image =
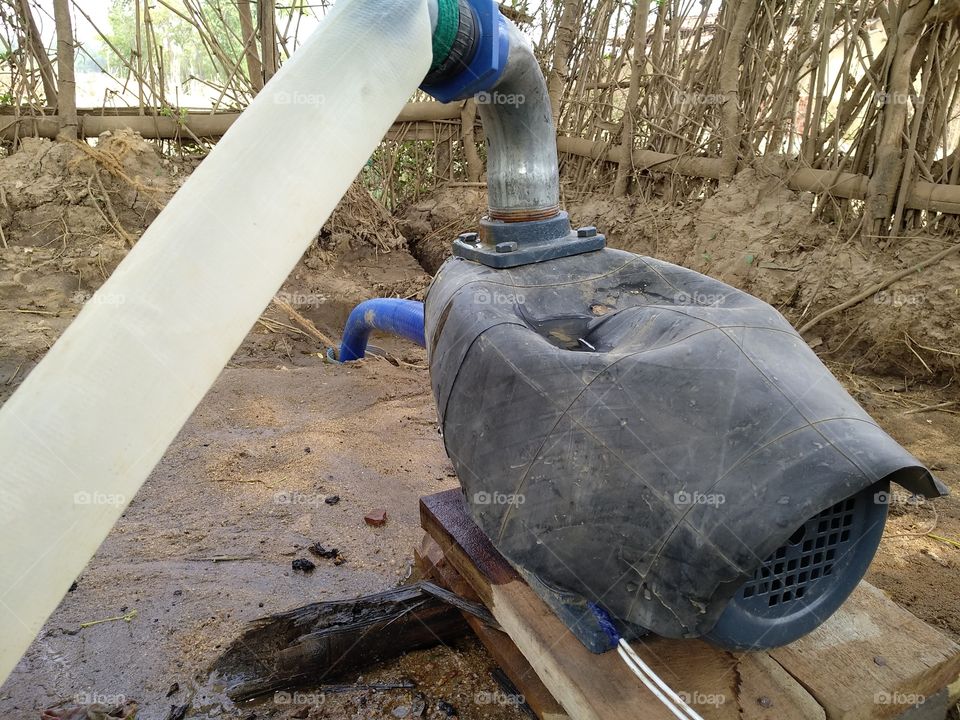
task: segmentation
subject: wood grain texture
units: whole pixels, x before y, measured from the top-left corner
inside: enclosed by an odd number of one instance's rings
[[[916,711],[909,702],[930,697],[929,706],[920,710],[936,712],[934,697],[946,697],[946,687],[960,675],[960,647],[900,607],[868,583],[861,583],[846,604],[814,632],[787,647],[764,653],[730,654],[699,640],[671,640],[652,636],[632,644],[642,659],[707,720],[855,720],[861,718],[897,718]],[[468,516],[460,489],[421,498],[421,523],[437,546],[428,545],[435,564],[440,555],[459,580],[459,590],[471,590],[488,608],[545,687],[572,719],[639,718],[656,720],[673,717],[628,670],[614,651],[597,656],[587,651],[510,566]],[[526,675],[516,672],[516,658],[507,674],[523,693],[529,685]]]
[[[798,677],[825,709],[829,720],[849,720],[899,717],[918,700],[931,698],[952,682],[960,672],[960,647],[933,628],[898,606],[879,590],[863,581],[843,606],[826,622],[811,633],[788,646],[771,651],[770,656],[792,675]]]
[[[474,616],[465,613],[464,618],[468,624],[512,683],[516,686],[533,712],[542,720],[570,720],[567,714],[544,685],[533,669],[507,634],[491,628]],[[448,562],[439,546],[429,535],[425,535],[420,547],[415,550],[415,558],[417,567],[423,577],[445,586],[468,600],[475,601],[479,599],[473,589]]]

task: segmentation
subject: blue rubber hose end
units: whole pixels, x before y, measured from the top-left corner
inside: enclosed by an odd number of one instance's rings
[[[422,302],[401,299],[385,298],[379,298],[361,302],[350,313],[344,331],[339,353],[339,362],[347,362],[364,358],[369,337],[373,329],[395,335],[411,341],[422,347],[426,346],[424,334],[424,306]]]

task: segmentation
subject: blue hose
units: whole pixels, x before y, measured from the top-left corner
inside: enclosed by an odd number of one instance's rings
[[[375,329],[405,338],[425,348],[424,323],[424,306],[422,302],[399,299],[378,298],[361,302],[351,311],[345,327],[339,353],[339,362],[347,362],[363,358],[370,333]]]

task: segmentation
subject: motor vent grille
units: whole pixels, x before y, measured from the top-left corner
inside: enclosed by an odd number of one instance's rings
[[[704,637],[720,647],[736,650],[754,650],[782,646],[810,632],[839,608],[863,577],[880,543],[889,507],[888,501],[889,481],[881,480],[836,503],[810,518],[764,561],[750,579],[737,589],[718,621]]]
[[[766,604],[771,608],[801,600],[806,594],[811,585],[822,578],[830,576],[838,559],[842,557],[847,546],[857,539],[852,534],[858,497],[854,496],[841,501],[810,519],[793,534],[786,544],[774,551],[757,571],[753,579],[744,584],[738,593],[738,599],[747,600],[752,604],[766,600]]]

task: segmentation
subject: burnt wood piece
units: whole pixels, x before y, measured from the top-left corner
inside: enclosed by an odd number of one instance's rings
[[[211,675],[233,701],[242,701],[281,689],[330,682],[344,674],[409,651],[448,642],[469,631],[460,612],[476,613],[483,622],[493,622],[484,607],[463,600],[449,591],[427,581],[353,599],[315,603],[253,621],[212,666]]]

